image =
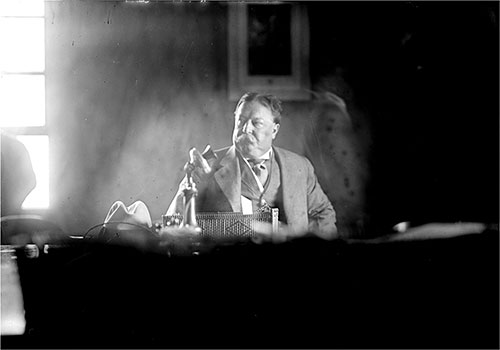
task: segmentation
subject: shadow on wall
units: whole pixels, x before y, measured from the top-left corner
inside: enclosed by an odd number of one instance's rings
[[[215,147],[223,146],[230,140],[232,104],[228,103],[223,85],[226,80],[225,47],[226,27],[225,22],[226,9],[223,4],[214,4],[154,2],[141,4],[118,1],[47,1],[46,5],[47,119],[51,126],[51,186],[52,190],[50,219],[57,223],[68,233],[81,234],[94,225],[102,223],[108,210],[117,199],[128,205],[138,200],[146,202],[153,218],[158,219],[166,210],[177,189],[190,147],[202,147],[208,143]]]
[[[366,211],[366,188],[369,177],[368,153],[370,140],[364,132],[365,128],[359,127],[350,114],[344,100],[332,92],[313,93],[316,99],[309,116],[310,122],[305,134],[304,147],[305,154],[314,165],[318,179],[326,193],[332,202],[337,213],[337,224],[341,237],[357,237],[363,235],[368,218]]]

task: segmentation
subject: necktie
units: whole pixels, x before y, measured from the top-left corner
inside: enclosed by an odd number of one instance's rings
[[[265,164],[265,160],[249,160],[249,162],[252,167],[252,169],[259,179],[260,183],[261,182],[262,186],[264,186],[267,180],[268,176],[268,170]]]

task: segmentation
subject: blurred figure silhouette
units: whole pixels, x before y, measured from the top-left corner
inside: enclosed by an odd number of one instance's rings
[[[33,169],[29,153],[23,143],[22,143],[13,136],[1,130],[1,199],[0,216],[17,215],[22,213],[21,205],[31,191],[36,187],[36,178]]]

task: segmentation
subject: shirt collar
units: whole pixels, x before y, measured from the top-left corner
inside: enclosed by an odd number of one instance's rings
[[[254,160],[269,160],[271,158],[272,152],[272,146],[268,151],[263,154],[263,155],[256,159]],[[254,159],[249,158],[245,158],[245,160],[249,161]]]

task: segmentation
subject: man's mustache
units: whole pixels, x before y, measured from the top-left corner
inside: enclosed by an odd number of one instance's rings
[[[256,142],[257,140],[254,135],[246,133],[244,133],[242,134],[237,136],[236,142]]]

